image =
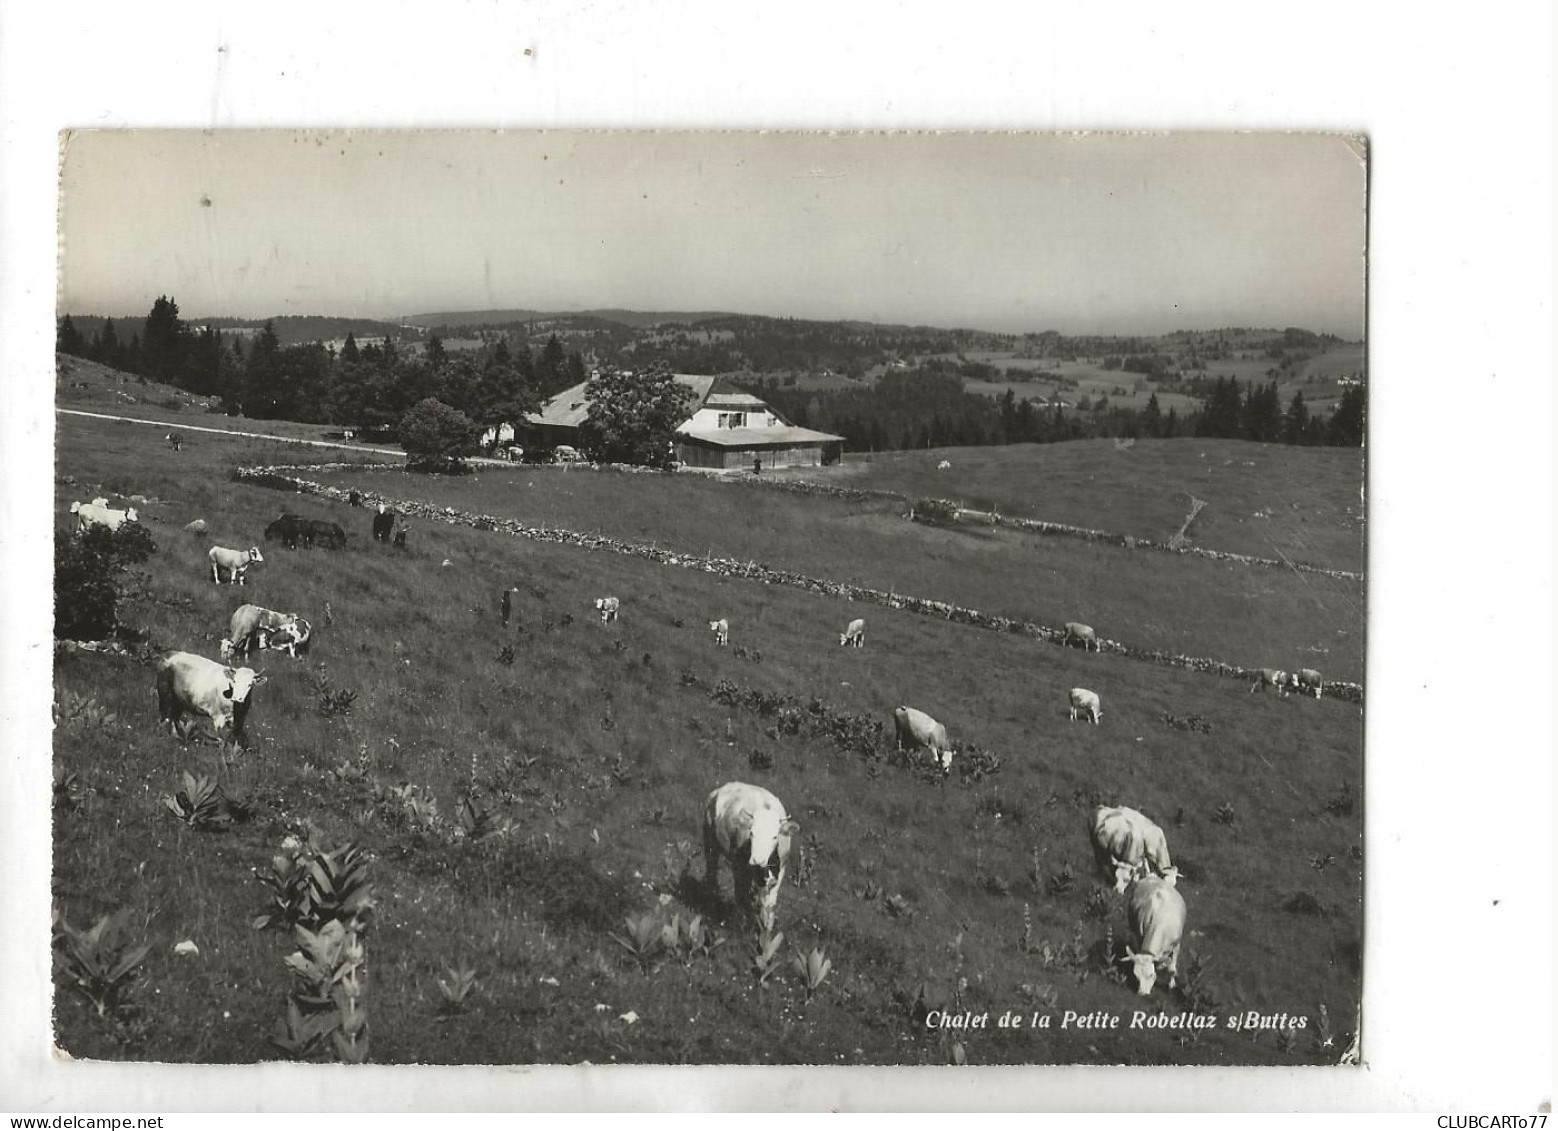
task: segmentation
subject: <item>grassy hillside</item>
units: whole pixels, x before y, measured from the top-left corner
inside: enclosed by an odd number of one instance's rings
[[[1236,682],[873,608],[865,650],[838,649],[836,634],[859,607],[805,593],[443,524],[417,523],[406,554],[370,542],[367,512],[229,481],[228,466],[297,458],[285,445],[216,440],[173,454],[143,428],[61,417],[56,513],[89,493],[135,493],[158,548],[122,613],[156,651],[181,648],[213,656],[231,610],[245,600],[311,617],[317,636],[306,659],[267,654],[246,751],[232,760],[156,729],[151,667],[125,656],[66,651],[56,661],[56,698],[89,697],[112,718],[80,711],[56,730],[56,769],[79,774],[78,802],[56,807],[54,901],[80,927],[119,907],[151,950],[130,1008],[107,1018],[61,985],[56,1039],[75,1057],[244,1062],[278,1056],[268,1038],[285,1010],[291,938],[250,926],[267,894],[254,875],[299,831],[366,846],[378,905],[364,944],[372,1059],[383,1062],[945,1063],[954,1034],[927,1029],[914,1003],[1053,1016],[1051,1030],[957,1032],[968,1062],[1333,1063],[1346,1039],[1359,991],[1362,728],[1357,708],[1338,702],[1254,696]],[[924,559],[902,578],[927,591],[953,583],[957,565],[1016,552],[868,515],[843,515],[844,526],[881,534],[841,541],[831,503],[704,484],[713,497],[685,495],[684,478],[560,473],[534,488],[504,487],[499,477],[421,482],[423,493],[462,507],[502,487],[531,518],[540,507],[575,529],[621,521],[601,489],[634,502],[649,534],[701,542],[737,539],[737,523],[807,541],[798,504],[818,504],[808,566],[877,577],[894,556]],[[772,788],[803,828],[778,910],[786,947],[825,947],[833,972],[813,994],[788,966],[758,985],[747,939],[727,907],[700,894],[699,810],[708,791],[731,779]],[[1126,930],[1117,897],[1097,893],[1083,821],[1094,798],[1135,805],[1161,821],[1181,869],[1191,925],[1179,971],[1204,970],[1190,989],[1138,999],[1099,958]],[[921,707],[1001,762],[997,774],[933,784],[853,725],[885,720],[900,702]],[[203,540],[180,529],[202,516],[219,544],[250,545],[281,509],[342,523],[351,539],[340,553],[269,548],[244,588],[211,585]],[[708,914],[724,942],[706,956],[637,961],[613,937],[627,914]],[[224,831],[193,832],[162,805],[186,769],[215,776],[253,812]],[[1037,553],[1083,592],[1147,554],[1052,560],[1051,539]],[[1254,655],[1288,654],[1297,626],[1251,615],[1242,640]],[[1211,647],[1186,600],[1164,599],[1149,614],[1167,633]],[[1199,1033],[1128,1028],[1134,1010],[1177,1016],[1193,1008],[1221,1025]],[[451,834],[462,796],[514,826],[484,840]],[[439,977],[467,963],[478,983],[464,1011],[440,1020]],[[1064,691],[1081,683],[1103,695],[1102,726],[1069,722]],[[1303,1030],[1232,1030],[1221,1023],[1251,1011],[1304,1015]],[[1059,1027],[1067,1011],[1121,1015],[1116,1031]],[[499,626],[496,598],[506,584],[520,586],[519,626]],[[620,622],[600,625],[590,603],[606,593],[624,598]],[[1147,606],[1129,606],[1117,636],[1146,631]],[[437,804],[435,819],[391,791],[408,784]],[[704,622],[729,616],[732,647],[716,649]],[[1324,1046],[1317,1018],[1324,1004],[1336,1044]],[[188,939],[200,955],[175,957],[173,944]]]
[[[1146,648],[1176,650],[1247,666],[1316,667],[1335,678],[1357,680],[1362,676],[1362,583],[1203,560],[973,525],[938,530],[904,520],[904,507],[889,500],[847,501],[752,489],[743,479],[728,483],[690,474],[654,480],[612,471],[503,468],[450,482],[396,470],[320,473],[319,481],[534,523],[594,532],[683,552],[752,560],[771,567],[976,608],[984,612],[1053,625],[1081,619],[1110,638]]]
[[[1140,439],[1124,450],[1110,440],[849,455],[843,465],[805,471],[806,479],[922,497],[952,498],[974,508],[1162,540],[1176,532],[1189,512],[1192,495],[1208,502],[1187,534],[1196,546],[1358,572],[1364,569],[1363,455],[1358,449],[1292,447],[1225,440],[1187,438],[1170,440]],[[938,471],[942,459],[952,466]]]

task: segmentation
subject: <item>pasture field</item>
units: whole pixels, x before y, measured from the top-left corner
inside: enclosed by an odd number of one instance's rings
[[[1356,572],[1364,571],[1363,453],[1356,449],[1301,447],[1188,437],[1169,440],[1140,439],[1124,450],[1108,439],[1050,444],[849,454],[843,464],[796,473],[818,482],[894,492],[910,497],[952,498],[971,508],[1166,541],[1179,528],[1190,509],[1191,495],[1208,502],[1187,533],[1194,546]],[[952,466],[938,471],[942,459]]]
[[[296,458],[287,444],[214,442],[173,454],[143,427],[60,417],[56,495],[61,525],[72,498],[133,493],[158,550],[132,582],[122,621],[145,634],[140,657],[64,649],[55,660],[56,699],[90,698],[98,710],[61,718],[55,733],[55,770],[78,774],[75,798],[55,799],[54,905],[80,928],[120,908],[150,952],[128,1006],[105,1016],[57,980],[56,1041],[74,1057],[214,1062],[277,1059],[270,1037],[285,1014],[292,938],[251,924],[268,897],[259,879],[290,834],[367,848],[376,905],[364,941],[371,1059],[384,1063],[882,1063],[1334,1064],[1349,1038],[1360,993],[1363,726],[1357,707],[1338,701],[1253,695],[1239,682],[873,607],[864,650],[838,648],[837,634],[860,606],[803,592],[441,523],[417,521],[406,553],[371,542],[368,511],[230,481],[230,466]],[[722,903],[701,892],[700,811],[709,790],[732,779],[772,788],[802,827],[778,908],[785,953],[823,947],[833,968],[813,991],[788,963],[760,984],[722,870]],[[650,534],[681,510],[700,507],[707,538],[743,523],[805,540],[793,503],[816,504],[817,543],[831,543],[833,502],[667,476],[539,471],[547,485],[515,489],[488,472],[466,480],[395,480],[455,505],[508,492],[530,522],[542,503],[575,530],[602,523],[600,485],[636,503]],[[1139,999],[1106,959],[1126,940],[1120,898],[1099,888],[1083,823],[1094,799],[1138,807],[1165,827],[1190,911],[1178,989]],[[309,616],[316,634],[305,658],[266,653],[242,753],[178,739],[157,728],[151,657],[178,648],[213,657],[231,611],[244,600]],[[905,540],[844,540],[806,567],[873,575],[883,554],[926,558],[906,579],[931,597],[964,564],[1005,552],[899,521]],[[959,740],[999,757],[999,772],[935,782],[861,727],[905,702],[931,712]],[[617,940],[627,915],[700,914],[723,941],[707,954],[637,958]],[[163,805],[186,771],[213,776],[248,808],[225,830],[194,832]],[[1143,559],[1223,577],[1217,564],[1115,551],[1091,561],[1051,556],[1052,538],[1031,554],[1084,590]],[[280,509],[338,522],[350,532],[346,550],[289,552],[260,537]],[[201,516],[218,544],[265,546],[244,587],[211,584],[202,540],[181,527]],[[1251,616],[1244,643],[1258,657],[1291,648],[1293,627]],[[451,832],[465,797],[513,828],[481,839]],[[1193,651],[1195,607],[1169,596],[1151,614]],[[986,1030],[937,1030],[924,1025],[925,1007],[992,1014]],[[1102,725],[1069,721],[1065,690],[1082,684],[1103,696]],[[462,1011],[446,1008],[437,981],[464,964],[477,982]],[[1214,1029],[1131,1028],[1134,1014],[1210,1017]],[[1005,1010],[1053,1017],[1052,1029],[995,1029]],[[518,585],[518,626],[497,623],[498,594]],[[1061,1025],[1067,1014],[1121,1018],[1118,1029]],[[602,625],[591,601],[621,596],[621,620]],[[729,616],[732,647],[716,648],[705,621]],[[681,495],[684,480],[723,495]]]
[[[1357,681],[1362,677],[1361,582],[1206,560],[966,523],[953,528],[931,528],[905,520],[903,504],[889,499],[845,500],[754,488],[749,480],[690,475],[657,476],[649,486],[639,474],[582,468],[490,468],[459,480],[381,469],[310,473],[306,477],[342,488],[364,488],[388,496],[656,545],[675,552],[731,558],[1055,626],[1079,619],[1110,638],[1149,649],[1174,650],[1248,666],[1317,667],[1333,678]]]

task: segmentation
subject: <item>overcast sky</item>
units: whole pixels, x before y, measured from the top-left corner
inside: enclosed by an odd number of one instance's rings
[[[621,133],[138,131],[75,133],[68,138],[62,167],[60,312],[143,317],[158,294],[172,295],[185,317],[320,314],[390,318],[422,312],[503,308],[708,310],[1028,331],[1139,333],[1224,326],[1300,326],[1356,340],[1363,335],[1366,171],[1360,144],[1337,136],[1254,134],[1156,135]]]

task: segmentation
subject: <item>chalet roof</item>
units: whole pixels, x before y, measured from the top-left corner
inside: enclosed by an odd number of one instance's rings
[[[789,426],[781,428],[744,429],[716,429],[692,431],[678,429],[678,435],[683,439],[725,448],[760,448],[782,445],[816,444],[842,442],[843,437],[796,426]]]

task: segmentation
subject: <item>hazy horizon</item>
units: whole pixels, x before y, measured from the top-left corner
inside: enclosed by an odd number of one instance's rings
[[[58,314],[142,319],[159,294],[175,298],[185,319],[317,316],[395,321],[425,313],[528,309],[560,314],[609,309],[670,313],[709,311],[826,321],[858,321],[993,331],[1150,336],[1178,330],[1294,326],[1355,341],[1364,339],[1365,166],[1356,139],[1320,134],[933,134],[269,131],[84,131],[67,134],[61,173]]]

